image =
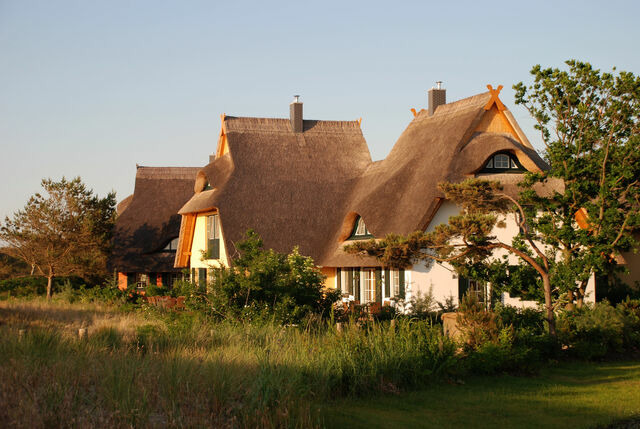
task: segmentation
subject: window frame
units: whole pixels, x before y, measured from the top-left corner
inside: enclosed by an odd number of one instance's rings
[[[219,260],[221,252],[220,235],[220,228],[219,213],[214,213],[206,216],[206,249],[207,259],[212,260]]]
[[[497,152],[491,155],[487,161],[485,162],[484,166],[480,171],[480,173],[521,173],[527,171],[521,164],[515,155],[509,152],[501,151],[502,152]],[[507,156],[507,167],[497,167],[497,158]],[[501,160],[501,166],[504,161],[505,160]]]
[[[355,221],[351,234],[348,238],[348,240],[356,240],[374,238],[373,234],[370,232],[366,226],[366,224],[361,216],[358,216]],[[358,231],[364,228],[364,234]]]

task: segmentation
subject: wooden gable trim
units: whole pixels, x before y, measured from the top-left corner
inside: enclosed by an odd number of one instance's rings
[[[193,241],[197,214],[190,213],[182,216],[182,220],[181,225],[178,246],[174,266],[177,268],[187,268],[189,265],[189,261],[191,254],[191,248]]]
[[[221,127],[216,153],[216,158],[218,158],[229,152],[227,140],[226,129],[225,124],[226,114],[223,113],[220,117],[221,119]]]
[[[479,123],[474,129],[474,133],[482,133],[480,132],[493,133],[508,134],[513,137],[517,141],[522,143],[520,136],[518,134],[508,119],[504,114],[505,109],[501,110],[495,105],[493,105],[484,113]]]

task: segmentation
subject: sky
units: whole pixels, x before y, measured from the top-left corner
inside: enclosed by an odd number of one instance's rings
[[[575,58],[608,72],[613,67],[640,75],[639,25],[640,1],[417,1],[326,1],[320,2],[238,1],[0,0],[0,220],[24,206],[30,195],[39,191],[42,178],[79,177],[101,197],[114,190],[119,201],[133,192],[136,166],[204,166],[216,148],[221,114],[264,117],[287,117],[294,94],[301,94],[306,119],[347,120],[362,118],[362,129],[374,160],[384,158],[412,118],[410,108],[426,108],[427,90],[441,80],[450,102],[486,91],[486,84],[505,85],[500,97],[538,149],[542,145],[527,111],[515,105],[512,84],[531,81],[529,71],[536,63],[546,67],[562,67],[565,60]]]

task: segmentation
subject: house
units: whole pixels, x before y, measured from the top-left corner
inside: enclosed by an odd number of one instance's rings
[[[200,168],[190,167],[154,167],[136,166],[136,175],[134,193],[118,203],[112,255],[109,261],[110,268],[117,272],[119,288],[124,289],[135,284],[139,289],[149,285],[170,285],[181,276],[182,270],[174,267],[174,262],[180,228],[180,217],[177,212],[193,194],[195,177]]]
[[[439,87],[429,90],[428,108],[414,113],[414,117],[384,160],[372,161],[358,121],[323,121],[303,119],[301,102],[296,98],[290,105],[290,119],[276,119],[223,116],[215,159],[196,173],[195,194],[178,212],[182,217],[175,261],[175,268],[191,268],[192,278],[205,283],[209,267],[230,264],[235,252],[234,245],[250,227],[263,238],[266,247],[286,253],[297,245],[301,253],[313,257],[326,276],[326,286],[342,290],[344,300],[384,304],[396,297],[409,298],[430,293],[439,301],[458,299],[470,289],[482,300],[487,299],[487,286],[461,278],[445,263],[422,263],[403,271],[381,266],[377,260],[345,253],[342,246],[351,241],[385,236],[390,233],[405,234],[418,230],[430,230],[458,212],[457,206],[445,200],[436,185],[443,181],[459,181],[469,177],[483,177],[501,182],[508,193],[517,195],[517,184],[524,171],[542,171],[546,166],[499,97],[500,88],[447,104],[445,90]],[[508,239],[518,231],[515,219],[506,218],[507,227],[495,231],[498,236]],[[562,184],[555,182],[540,188],[537,192],[550,192]],[[501,298],[508,303],[522,303],[506,294]]]

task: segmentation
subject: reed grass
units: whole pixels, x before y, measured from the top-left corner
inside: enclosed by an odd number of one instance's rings
[[[375,324],[363,329],[352,325],[339,332],[333,327],[319,323],[304,327],[286,327],[270,324],[246,324],[230,321],[211,323],[195,314],[146,312],[124,313],[117,309],[94,304],[76,304],[6,301],[0,303],[0,384],[6,387],[0,395],[0,419],[14,427],[105,427],[172,427],[195,426],[235,427],[315,427],[320,425],[318,403],[339,396],[355,396],[375,392],[394,392],[426,383],[449,371],[454,363],[455,345],[426,323],[399,323],[397,327]],[[82,339],[76,333],[80,326],[88,330],[88,339]],[[19,329],[27,329],[21,338]]]

